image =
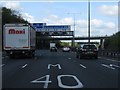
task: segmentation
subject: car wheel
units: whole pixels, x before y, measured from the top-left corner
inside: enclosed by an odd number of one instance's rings
[[[98,59],[98,56],[95,56],[95,59]]]
[[[83,59],[83,57],[81,56],[78,57],[81,59]]]
[[[76,55],[76,58],[79,58],[79,55]]]
[[[35,57],[35,53],[32,53],[31,58],[34,58]]]
[[[9,55],[10,59],[14,59],[16,57],[13,55]]]

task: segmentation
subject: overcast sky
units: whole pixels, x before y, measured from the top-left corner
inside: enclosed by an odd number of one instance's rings
[[[87,36],[88,28],[87,30],[88,10],[88,4],[87,0],[83,1],[78,0],[74,1],[69,1],[69,0],[65,2],[57,2],[54,0],[52,0],[50,3],[50,0],[42,1],[42,2],[37,0],[35,1],[30,0],[32,1],[27,0],[23,2],[23,0],[19,1],[13,1],[15,2],[9,1],[2,1],[0,2],[0,6],[2,6],[15,10],[19,11],[22,15],[25,20],[27,20],[32,23],[34,22],[47,23],[47,25],[71,25],[71,28],[73,31],[74,19],[75,16],[75,36]],[[114,0],[114,3],[113,0],[105,0],[107,1],[101,0],[103,1],[98,0],[94,0],[94,3],[92,0],[90,4],[91,4],[91,36],[110,35],[114,35],[112,34],[118,31],[118,0]]]

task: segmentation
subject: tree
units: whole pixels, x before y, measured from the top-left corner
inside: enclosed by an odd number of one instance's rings
[[[105,39],[104,45],[104,47],[106,50],[110,50],[119,51],[120,53],[120,31],[118,32],[110,37],[111,38]]]
[[[2,26],[7,23],[28,23],[28,22],[24,20],[19,12],[14,10],[8,9],[5,7],[3,7],[2,10]]]
[[[21,14],[20,15],[18,11],[12,10],[11,9],[7,9],[6,7],[2,7],[2,38],[3,38],[3,31],[4,29],[3,29],[3,25],[5,25],[6,23],[8,24],[8,23],[29,23],[22,18]],[[3,45],[2,45],[2,49],[3,49]],[[3,39],[2,39],[2,42],[3,42]],[[2,43],[3,44],[3,43]]]

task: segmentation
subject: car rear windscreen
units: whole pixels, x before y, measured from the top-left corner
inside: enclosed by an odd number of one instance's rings
[[[96,46],[94,45],[85,45],[84,44],[83,49],[96,49]]]

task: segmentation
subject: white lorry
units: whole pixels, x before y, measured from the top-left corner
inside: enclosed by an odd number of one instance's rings
[[[11,58],[17,55],[25,55],[33,57],[35,53],[36,45],[36,32],[34,28],[29,24],[5,24],[4,27],[4,32],[3,30],[4,36],[3,34],[4,38],[3,36],[4,39],[3,40],[4,44],[3,47],[5,51],[6,51],[8,56]]]
[[[57,50],[56,43],[52,42],[50,42],[50,51],[56,51],[57,53]]]

